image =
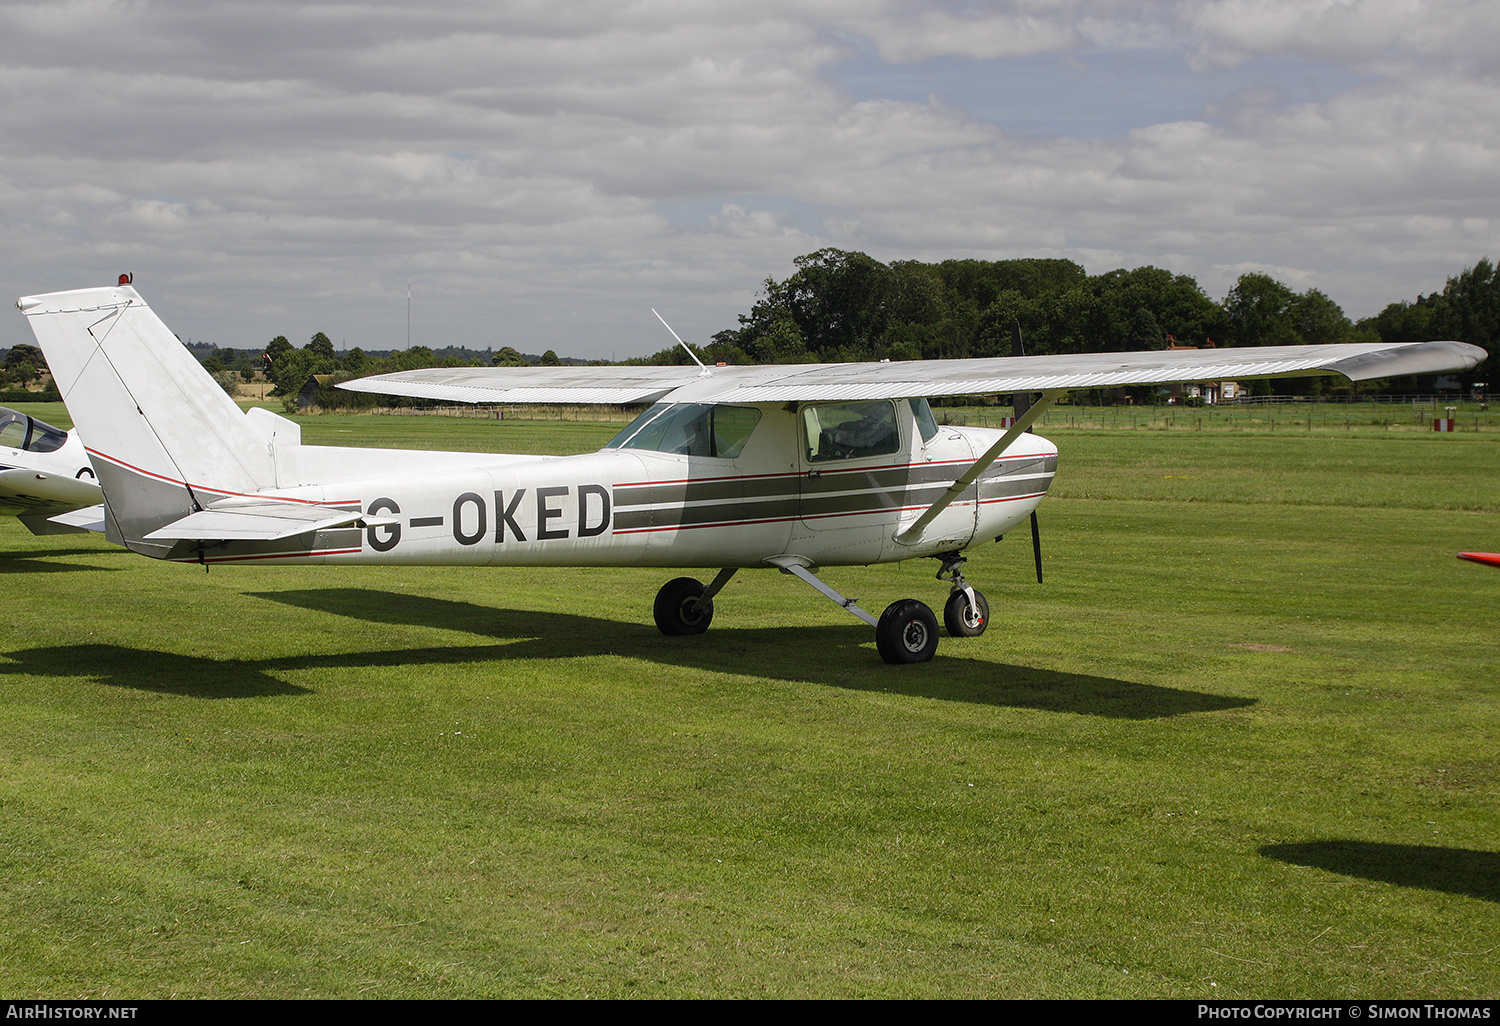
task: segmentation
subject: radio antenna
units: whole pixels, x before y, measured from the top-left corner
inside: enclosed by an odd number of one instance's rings
[[[652,312],[663,324],[688,354],[693,361],[698,365],[704,376],[711,374],[711,372],[693,352],[686,342],[684,342],[659,313],[652,307]]]

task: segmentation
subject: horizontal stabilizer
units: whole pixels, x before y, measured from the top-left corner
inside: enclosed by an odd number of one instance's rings
[[[52,535],[91,532],[104,533],[106,529],[104,504],[101,503],[52,516],[36,514],[23,515],[18,518],[23,525],[35,535]]]
[[[159,541],[183,540],[196,541],[275,541],[310,532],[347,528],[360,528],[396,525],[400,522],[388,517],[368,516],[357,510],[339,510],[324,506],[267,499],[263,500],[233,500],[190,514],[146,535],[146,540]]]

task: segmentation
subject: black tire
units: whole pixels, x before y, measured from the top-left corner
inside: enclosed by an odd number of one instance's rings
[[[989,608],[984,595],[977,590],[973,592],[975,601],[972,607],[965,592],[960,589],[951,593],[946,603],[944,611],[944,623],[949,635],[955,637],[976,637],[984,633],[988,625],[989,617]]]
[[[670,581],[659,590],[654,603],[654,619],[660,631],[667,636],[682,636],[700,634],[706,631],[711,623],[713,612],[712,600],[702,602],[695,611],[691,606],[707,590],[702,583],[692,578],[682,577]]]
[[[891,604],[880,617],[876,629],[877,648],[884,662],[895,664],[908,664],[930,661],[936,651],[938,640],[937,620],[931,609],[922,602],[915,600],[902,600]]]

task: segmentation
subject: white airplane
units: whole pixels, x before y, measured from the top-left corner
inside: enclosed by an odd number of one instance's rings
[[[91,508],[100,506],[103,497],[86,450],[78,436],[23,413],[0,406],[0,515],[14,515],[34,534],[43,535],[75,532],[86,529],[83,525],[102,517],[102,508],[96,518]],[[64,518],[64,523],[53,518],[83,510],[81,517]]]
[[[93,459],[104,492],[106,536],[145,556],[191,563],[374,564],[697,567],[718,570],[708,585],[682,576],[663,585],[654,603],[655,622],[666,635],[701,634],[713,618],[713,599],[740,568],[772,568],[794,575],[876,629],[877,649],[888,663],[930,660],[938,640],[937,619],[923,602],[902,599],[875,618],[816,576],[819,568],[933,557],[949,587],[944,619],[950,635],[978,636],[989,624],[988,602],[963,577],[964,550],[999,537],[1029,518],[1057,470],[1057,447],[1026,429],[1067,390],[1137,384],[1337,373],[1355,380],[1466,369],[1485,359],[1484,350],[1457,342],[1346,345],[914,362],[792,366],[480,368],[405,372],[351,382],[356,390],[489,403],[653,403],[598,453],[561,457],[302,446],[297,424],[263,409],[240,412],[130,286],[36,295],[19,300]],[[1007,431],[939,426],[928,406],[929,395],[1041,392],[1041,399]]]

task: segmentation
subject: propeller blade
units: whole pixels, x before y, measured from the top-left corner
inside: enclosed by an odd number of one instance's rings
[[[1043,576],[1039,526],[1037,515],[1034,510],[1030,516],[1034,559],[1035,563],[1037,580],[1039,584],[1043,583]]]
[[[1043,582],[1043,576],[1038,515],[1033,511],[1030,517],[1032,541],[1037,580],[1039,584]],[[1024,417],[1031,407],[1031,396],[1029,392],[1018,392],[1012,394],[1012,404],[1017,418]],[[1012,356],[1021,357],[1025,355],[1019,320],[1014,320],[1012,331]]]

